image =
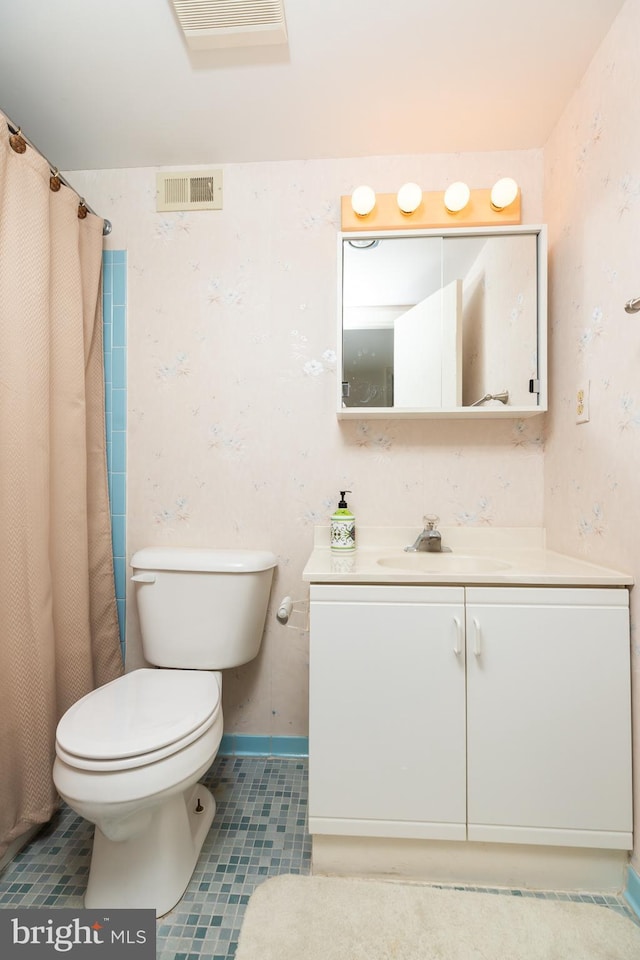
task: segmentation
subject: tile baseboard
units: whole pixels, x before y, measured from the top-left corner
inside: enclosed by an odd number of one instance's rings
[[[624,898],[635,913],[640,919],[640,877],[630,865],[628,870],[627,879],[627,886],[623,894]]]
[[[223,735],[218,754],[222,756],[287,757],[308,757],[308,737],[302,736],[281,736],[238,734],[229,733]]]

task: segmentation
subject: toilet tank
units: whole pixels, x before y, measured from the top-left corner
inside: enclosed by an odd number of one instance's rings
[[[263,551],[170,547],[148,547],[135,552],[131,561],[145,660],[160,667],[218,670],[241,665],[253,659],[258,653],[264,629],[268,602],[276,558],[271,552]]]

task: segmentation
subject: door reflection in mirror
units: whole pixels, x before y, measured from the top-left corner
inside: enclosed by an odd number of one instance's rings
[[[538,395],[529,392],[529,382],[538,376],[537,232],[525,233],[386,237],[365,247],[362,241],[342,240],[342,294],[343,380],[349,383],[348,397],[343,395],[343,406],[406,409],[453,409],[471,405],[484,395],[508,391],[510,405],[535,407]]]

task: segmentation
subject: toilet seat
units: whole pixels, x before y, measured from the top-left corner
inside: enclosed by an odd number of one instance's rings
[[[215,722],[221,710],[219,674],[207,671],[168,669],[140,669],[124,675],[88,694],[69,708],[58,724],[56,736],[56,751],[58,758],[74,768],[95,771],[119,771],[154,763],[180,751],[204,735]]]

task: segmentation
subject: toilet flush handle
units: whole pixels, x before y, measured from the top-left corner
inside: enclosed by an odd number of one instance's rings
[[[131,577],[132,582],[143,583],[156,583],[156,575],[153,573],[144,572],[142,573],[137,573]]]

